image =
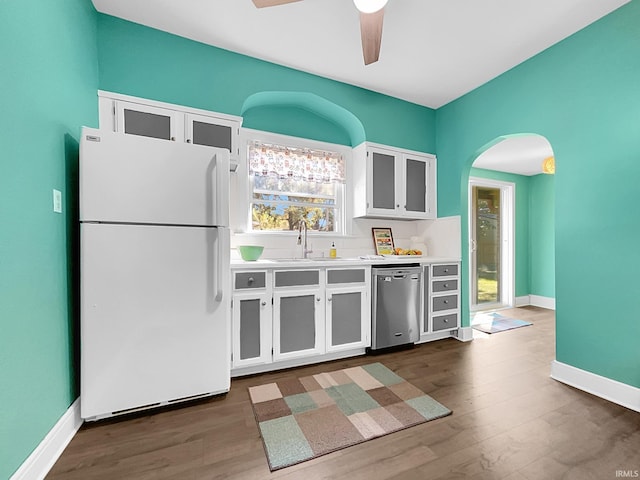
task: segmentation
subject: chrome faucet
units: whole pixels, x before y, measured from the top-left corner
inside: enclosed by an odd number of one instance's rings
[[[302,258],[308,258],[308,254],[313,252],[307,248],[307,225],[304,219],[299,221],[298,230],[297,245],[302,245]],[[302,233],[304,229],[304,234]]]

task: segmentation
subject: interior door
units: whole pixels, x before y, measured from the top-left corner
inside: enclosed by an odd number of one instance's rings
[[[482,308],[492,305],[501,304],[500,287],[501,277],[500,273],[501,265],[501,192],[499,188],[474,185],[472,189],[472,260],[473,288],[472,305],[477,308]]]
[[[470,269],[471,295],[470,304],[472,310],[486,310],[513,304],[514,281],[513,268],[514,237],[513,220],[515,198],[512,184],[480,179],[470,181],[470,249]]]

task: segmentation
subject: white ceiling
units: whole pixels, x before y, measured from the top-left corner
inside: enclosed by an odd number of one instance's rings
[[[98,11],[229,50],[383,93],[428,107],[437,108],[472,90],[621,6],[630,0],[389,0],[385,12],[380,61],[364,67],[362,56],[358,14],[352,0],[306,0],[276,7],[257,9],[250,0],[92,0]]]
[[[306,0],[270,8],[257,9],[250,0],[92,0],[98,11],[218,47],[368,89],[432,108],[437,108],[467,93],[625,4],[628,0],[389,0],[385,10],[382,45],[379,61],[367,66],[363,65],[359,25],[359,15],[352,0]],[[541,161],[553,153],[545,138],[535,136],[509,139],[488,150],[473,166],[528,175],[539,173]]]
[[[496,144],[481,154],[473,163],[473,167],[504,172],[530,176],[542,173],[542,163],[544,159],[553,155],[553,151],[549,142],[545,137],[537,135],[525,135],[521,136],[510,137]]]

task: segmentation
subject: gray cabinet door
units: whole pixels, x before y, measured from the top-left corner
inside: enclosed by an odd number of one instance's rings
[[[315,305],[316,301],[314,293],[309,295],[286,297],[282,297],[280,301],[280,314],[279,321],[280,329],[279,333],[280,345],[279,352],[284,354],[299,351],[313,349],[316,343],[315,314]]]
[[[396,208],[395,174],[396,176],[396,158],[393,154],[388,154],[372,150],[369,161],[371,162],[372,176],[372,208],[394,211]]]
[[[239,339],[240,343],[239,360],[246,360],[252,358],[257,358],[261,356],[260,334],[261,328],[260,320],[261,316],[260,311],[260,298],[254,298],[239,301],[240,314],[239,319],[240,337]]]
[[[237,124],[229,120],[201,115],[186,114],[186,128],[185,135],[187,143],[191,143],[201,145],[227,149],[231,152],[232,156],[235,154],[235,141],[234,130],[238,128]]]
[[[244,292],[233,295],[232,316],[232,368],[238,368],[270,363],[272,359],[271,343],[272,329],[272,313],[271,296],[263,292],[254,293]]]
[[[408,212],[427,213],[427,160],[414,158],[405,157],[405,210]]]
[[[176,112],[172,110],[155,107],[122,101],[116,102],[116,126],[115,130],[123,133],[167,140],[176,140],[176,132],[178,121]]]
[[[319,319],[324,317],[322,298],[316,288],[312,290],[302,290],[295,293],[274,293],[274,360],[277,361],[317,354],[324,352],[324,331]]]
[[[363,341],[362,334],[362,292],[346,292],[344,293],[333,293],[328,300],[328,308],[330,309],[331,333],[330,342],[331,346],[337,346],[354,343],[359,343]]]

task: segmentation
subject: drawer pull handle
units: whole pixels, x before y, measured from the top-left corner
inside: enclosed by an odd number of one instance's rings
[[[449,269],[444,269],[444,272],[447,273],[449,272]]]
[[[444,285],[444,288],[448,288],[449,286],[448,282],[447,284],[446,282]]]
[[[266,304],[266,301],[262,301],[261,304],[262,306],[266,306],[267,302]]]
[[[316,297],[316,301],[318,301],[318,302],[322,299],[320,297]]]
[[[444,300],[443,302],[444,304],[448,304],[450,302],[448,300]]]
[[[249,277],[247,281],[248,281],[248,284],[250,284],[254,282],[254,278],[253,277]]]
[[[444,321],[444,323],[448,323],[449,321],[449,319],[445,318]]]

